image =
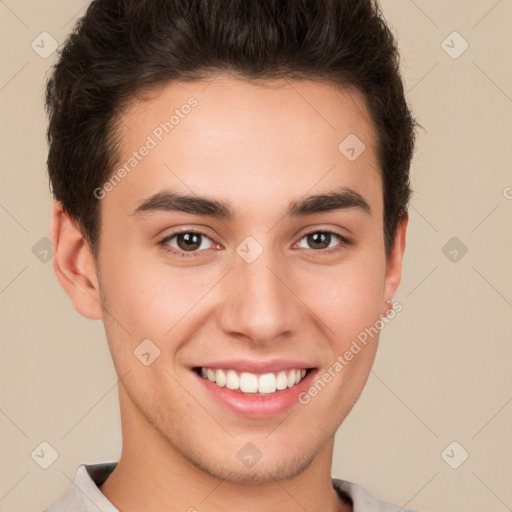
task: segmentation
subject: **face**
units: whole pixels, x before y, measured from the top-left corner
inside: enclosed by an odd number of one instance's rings
[[[131,105],[120,122],[121,157],[116,177],[95,193],[101,198],[101,235],[98,268],[103,321],[116,370],[123,379],[120,389],[123,428],[156,433],[164,450],[175,453],[209,474],[235,482],[267,482],[300,474],[332,441],[336,430],[360,395],[374,360],[378,335],[354,348],[354,340],[385,313],[399,281],[403,243],[386,261],[383,234],[383,191],[375,149],[376,138],[364,100],[358,92],[309,81],[276,81],[257,84],[221,75],[212,80],[170,84]]]

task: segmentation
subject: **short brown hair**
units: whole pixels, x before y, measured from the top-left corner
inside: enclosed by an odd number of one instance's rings
[[[49,117],[48,137],[49,149],[47,164],[54,199],[62,202],[64,210],[78,223],[96,258],[99,250],[100,222],[100,204],[93,191],[108,180],[119,158],[116,140],[116,120],[126,106],[139,93],[175,80],[195,80],[217,72],[230,71],[250,79],[285,78],[325,81],[341,86],[354,86],[365,96],[377,134],[377,152],[383,184],[385,249],[389,256],[398,221],[406,211],[411,194],[409,172],[415,141],[415,122],[407,105],[399,69],[399,55],[396,43],[376,0],[94,0],[79,20],[63,46],[46,86],[46,106]]]

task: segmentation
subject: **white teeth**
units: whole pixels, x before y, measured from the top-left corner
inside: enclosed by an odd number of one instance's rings
[[[272,373],[268,373],[259,376],[258,383],[258,393],[272,393],[276,391],[276,376]]]
[[[215,381],[218,386],[222,387],[226,385],[226,374],[222,369],[219,369],[215,370]]]
[[[240,375],[240,391],[247,393],[254,393],[258,391],[258,378],[256,375],[249,373],[245,372]]]
[[[291,387],[297,384],[306,376],[306,369],[293,369],[285,371],[280,371],[276,373],[269,373],[258,375],[248,372],[243,372],[239,375],[236,371],[231,369],[227,370],[208,368],[201,368],[200,374],[203,378],[207,379],[211,382],[215,383],[219,386],[234,390],[238,390],[243,393],[251,393],[268,394]]]
[[[233,370],[228,370],[226,374],[226,384],[225,384],[228,389],[232,389],[234,390],[239,389],[240,380],[237,373]]]
[[[277,374],[276,381],[276,387],[278,390],[282,390],[288,388],[287,379],[288,381],[286,372],[282,371],[281,371]]]

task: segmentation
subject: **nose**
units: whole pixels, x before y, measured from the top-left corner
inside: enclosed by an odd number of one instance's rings
[[[294,291],[293,277],[289,269],[268,251],[263,252],[256,260],[250,263],[235,255],[235,264],[227,279],[223,280],[223,299],[217,311],[217,320],[222,330],[228,335],[245,338],[254,344],[271,344],[279,338],[291,336],[300,329],[302,320],[305,316],[303,309],[306,309]]]

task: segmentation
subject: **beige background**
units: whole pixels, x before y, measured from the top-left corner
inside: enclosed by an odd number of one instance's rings
[[[512,154],[512,66],[511,0],[383,0],[384,13],[399,38],[409,101],[425,131],[420,131],[412,172],[414,190],[402,284],[396,298],[405,308],[383,332],[377,360],[363,395],[338,432],[333,475],[358,482],[380,498],[421,511],[512,511],[512,264]],[[30,46],[43,30],[49,33],[60,45],[87,3],[76,0],[7,0],[0,2],[2,62],[0,67],[1,143],[0,221],[2,237],[0,270],[1,340],[0,433],[0,511],[39,511],[68,487],[78,464],[117,459],[121,450],[116,380],[101,323],[86,320],[77,314],[53,274],[51,262],[42,263],[31,250],[49,231],[51,199],[45,174],[46,146],[42,95],[44,77],[57,54],[42,59]],[[43,440],[51,444],[59,454],[57,460],[45,471],[30,456]],[[463,54],[454,59],[442,48],[442,41],[455,30],[470,44]],[[469,249],[457,262],[451,262],[441,249],[454,236]],[[452,36],[446,41],[451,53],[460,51],[462,40]],[[470,456],[458,469],[452,469],[440,454],[453,464],[460,461],[464,449]],[[460,444],[443,452],[453,440]]]

